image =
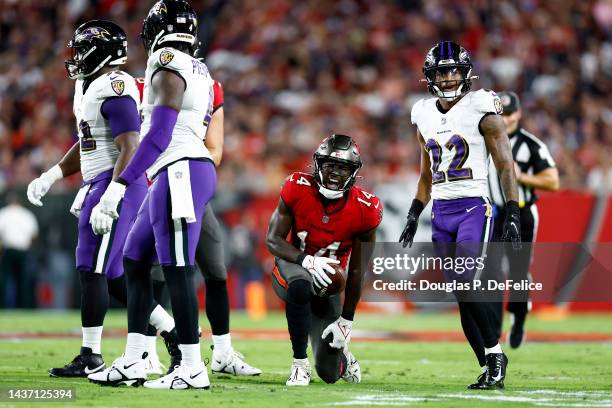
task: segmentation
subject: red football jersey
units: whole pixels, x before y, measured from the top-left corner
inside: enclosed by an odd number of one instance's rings
[[[307,254],[315,256],[323,256],[340,260],[341,266],[346,269],[352,248],[354,238],[378,226],[382,219],[383,210],[379,198],[357,186],[351,187],[347,197],[333,201],[325,205],[314,177],[310,174],[297,172],[290,175],[286,180],[281,191],[281,199],[294,214],[294,223],[291,233],[290,241],[294,246]]]
[[[213,97],[213,113],[218,109],[223,106],[224,98],[223,90],[222,86],[218,80],[214,80],[213,87],[214,96]],[[140,94],[140,101],[142,102],[143,98],[144,86],[144,78],[140,77],[139,78],[135,78],[136,84]]]

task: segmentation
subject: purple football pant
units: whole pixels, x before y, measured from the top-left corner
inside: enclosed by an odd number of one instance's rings
[[[147,192],[147,183],[144,175],[138,180],[127,188],[124,198],[119,205],[119,218],[114,221],[110,232],[103,235],[95,235],[89,221],[92,210],[99,201],[111,181],[113,170],[103,173],[93,180],[81,208],[78,225],[78,244],[76,250],[76,265],[78,270],[105,274],[108,279],[114,279],[123,275],[123,255],[124,245],[127,236],[134,223],[137,214]]]
[[[189,160],[190,178],[196,222],[187,223],[185,219],[173,220],[167,169],[160,171],[155,178],[138,213],[135,223],[128,236],[124,251],[124,256],[132,260],[142,262],[153,262],[156,256],[161,266],[182,266],[195,264],[195,253],[200,234],[202,219],[206,207],[209,201],[213,197],[216,187],[216,173],[214,164],[210,161]]]
[[[487,198],[481,197],[464,198],[445,200],[434,200],[432,208],[432,240],[436,245],[437,256],[447,256],[476,258],[485,255],[486,245],[492,237],[493,227],[492,208]],[[444,270],[445,276],[448,280],[471,280],[481,271],[476,268],[467,269],[459,274],[452,271]]]

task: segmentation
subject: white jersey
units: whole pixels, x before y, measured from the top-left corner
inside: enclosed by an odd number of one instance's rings
[[[425,141],[425,146],[430,155],[432,178],[432,190],[431,195],[433,199],[454,199],[468,197],[488,197],[488,151],[486,147],[484,138],[479,129],[480,122],[484,115],[488,113],[498,114],[502,113],[502,106],[499,98],[493,91],[482,89],[474,92],[469,92],[464,96],[446,113],[441,112],[436,104],[437,98],[432,98],[419,100],[413,107],[411,115],[411,122],[417,126]]]
[[[102,172],[113,169],[119,153],[114,141],[108,121],[103,115],[101,110],[104,102],[109,98],[128,96],[135,100],[137,109],[139,109],[139,92],[132,76],[122,71],[112,71],[100,76],[91,82],[83,94],[83,80],[77,80],[75,84],[75,92],[73,104],[73,111],[76,118],[77,127],[80,144],[80,163],[82,176],[84,181],[92,180]]]
[[[148,131],[151,124],[151,114],[154,107],[155,96],[151,86],[153,75],[160,70],[171,70],[181,76],[185,83],[185,91],[181,107],[176,124],[173,130],[171,142],[167,148],[147,171],[147,176],[151,179],[163,167],[182,158],[212,158],[203,141],[206,133],[206,124],[210,122],[213,109],[213,81],[205,64],[187,54],[172,48],[163,48],[156,51],[149,57],[145,74],[145,78],[142,107],[142,113],[144,118],[141,131],[141,139]]]

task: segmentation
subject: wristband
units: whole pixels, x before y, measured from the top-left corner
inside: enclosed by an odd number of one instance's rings
[[[56,164],[48,170],[42,174],[41,174],[40,178],[41,178],[52,184],[57,181],[63,178],[63,173],[59,165],[57,164]]]
[[[295,263],[299,265],[303,265],[302,264],[307,255],[303,252],[301,252],[296,259]]]

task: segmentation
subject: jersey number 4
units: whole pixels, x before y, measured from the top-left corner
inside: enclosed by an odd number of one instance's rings
[[[80,151],[84,152],[96,150],[96,140],[92,137],[91,133],[90,128],[86,121],[81,120],[79,124],[79,129],[81,134],[80,143]]]
[[[329,251],[328,257],[332,259],[337,259],[336,255],[336,251],[337,251],[341,243],[340,241],[335,241],[325,247],[318,250],[314,255],[318,257],[323,256]],[[296,234],[300,240],[300,251],[304,252],[306,248],[306,239],[309,231],[301,231]]]
[[[448,180],[449,182],[454,181],[469,179],[473,178],[471,169],[463,166],[469,156],[469,146],[465,139],[455,133],[444,146],[450,151],[455,150],[454,156],[446,172],[439,169],[442,159],[443,150],[439,143],[433,139],[427,140],[425,147],[431,156],[432,165],[431,169],[432,173],[432,184],[442,183]]]

